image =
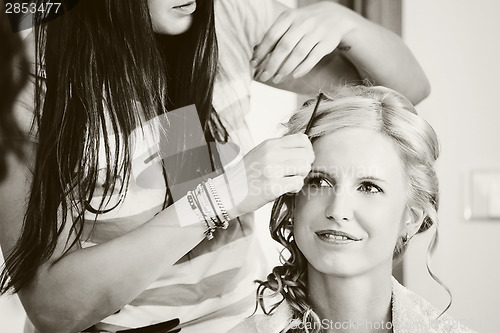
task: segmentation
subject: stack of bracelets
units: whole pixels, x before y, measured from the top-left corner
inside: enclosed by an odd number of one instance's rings
[[[218,229],[227,229],[230,220],[226,210],[223,205],[217,192],[216,191],[211,179],[210,178],[205,182],[200,183],[194,191],[189,191],[187,194],[187,199],[191,207],[202,223],[206,228],[205,235],[208,240],[213,239],[215,230]]]

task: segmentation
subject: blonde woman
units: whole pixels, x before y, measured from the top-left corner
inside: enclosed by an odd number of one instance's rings
[[[399,259],[413,237],[438,224],[438,181],[433,165],[439,155],[438,140],[432,127],[418,115],[410,102],[401,95],[387,88],[358,86],[341,89],[333,97],[319,98],[316,105],[317,111],[313,116],[309,134],[315,154],[315,161],[302,189],[297,195],[286,195],[277,200],[273,208],[270,226],[273,238],[284,246],[290,254],[260,285],[258,292],[259,305],[267,315],[255,315],[234,328],[231,332],[395,332],[472,332],[398,283],[392,276],[393,262]],[[315,103],[310,103],[288,122],[289,134],[304,133]],[[428,250],[433,251],[437,241],[437,230]]]

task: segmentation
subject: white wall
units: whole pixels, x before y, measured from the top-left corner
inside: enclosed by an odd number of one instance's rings
[[[494,0],[403,0],[403,36],[429,76],[432,87],[431,96],[418,106],[419,111],[433,126],[440,137],[442,152],[438,165],[441,188],[440,219],[441,242],[432,263],[438,275],[452,290],[454,298],[450,314],[468,323],[477,330],[483,333],[499,332],[500,289],[498,285],[500,280],[500,221],[488,221],[484,220],[466,221],[463,216],[465,191],[464,177],[472,169],[500,169],[500,109],[499,105],[500,49],[500,1]],[[434,283],[425,270],[425,260],[426,238],[415,241],[407,256],[405,271],[405,278],[408,286],[436,305],[444,308],[448,301],[445,291]]]

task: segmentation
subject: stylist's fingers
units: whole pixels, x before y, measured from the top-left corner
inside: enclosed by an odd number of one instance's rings
[[[296,176],[300,176],[304,178],[308,175],[311,170],[311,167],[312,163],[307,159],[290,159],[292,160],[288,160],[284,170],[284,175],[285,177]]]
[[[310,35],[307,35],[302,38],[285,60],[275,75],[273,79],[273,83],[278,84],[286,77],[290,74],[308,57],[310,53],[315,47],[318,44],[317,39]]]
[[[297,193],[303,188],[304,182],[304,177],[298,176],[293,176],[289,177],[285,177],[280,180],[279,185],[279,186],[275,187],[280,190],[275,193],[276,197],[280,196],[286,193]]]
[[[310,72],[319,62],[321,59],[332,52],[334,48],[332,48],[329,44],[323,43],[318,43],[311,51],[305,59],[294,69],[292,74],[294,78],[298,78],[303,76]]]
[[[301,134],[297,134],[296,137],[289,136],[283,137],[280,143],[280,148],[277,152],[279,158],[283,161],[288,161],[292,159],[300,159],[305,161],[311,165],[315,159],[315,155],[312,144],[307,135]]]
[[[291,18],[291,10],[286,10],[288,11],[283,12],[268,30],[264,36],[262,40],[254,49],[253,57],[251,62],[254,67],[258,66],[275,47],[282,37],[287,31],[290,27],[292,21]]]
[[[270,57],[270,55],[269,53],[255,70],[254,78],[255,80],[259,80],[266,67]]]
[[[246,154],[237,165],[226,172],[227,182],[231,188],[234,202],[233,209],[239,215],[253,211],[283,194],[289,192],[297,192],[302,188],[304,179],[310,171],[314,158],[314,154],[310,140],[305,134],[294,134],[278,138],[266,140]]]
[[[283,36],[276,45],[269,55],[269,57],[266,63],[258,67],[263,70],[263,71],[259,78],[260,81],[265,82],[274,77],[282,65],[293,52],[297,45],[300,41],[302,37],[302,33],[296,28],[294,29],[289,29]]]
[[[308,148],[312,150],[312,146],[311,142],[309,138],[306,134],[301,133],[297,133],[295,134],[287,135],[280,138],[274,139],[272,140],[277,140],[282,148],[297,148],[304,147]]]

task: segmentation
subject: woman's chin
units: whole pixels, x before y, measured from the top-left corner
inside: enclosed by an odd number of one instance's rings
[[[192,16],[186,16],[186,17],[178,19],[174,22],[170,22],[170,24],[164,25],[154,24],[153,29],[155,33],[163,35],[173,35],[171,36],[180,35],[186,33],[190,28],[192,26],[193,20]]]

